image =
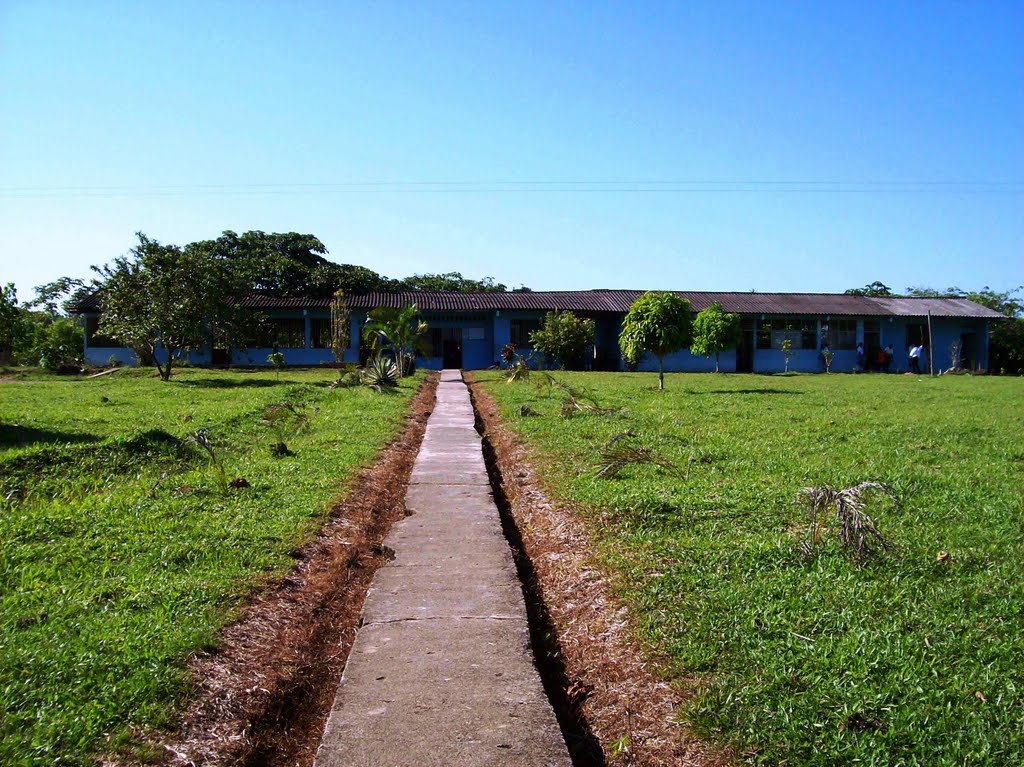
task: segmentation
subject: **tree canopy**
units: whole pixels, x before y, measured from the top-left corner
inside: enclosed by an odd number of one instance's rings
[[[886,297],[894,295],[893,291],[888,286],[877,280],[868,284],[861,288],[852,288],[843,292],[847,295],[856,295],[878,297]]]
[[[223,260],[247,283],[248,292],[259,292],[280,297],[328,297],[340,289],[347,292],[360,293],[394,288],[396,283],[363,266],[337,264],[324,257],[328,252],[323,243],[312,234],[286,233],[265,233],[261,231],[252,231],[239,235],[232,231],[225,231],[219,238],[191,243],[184,248],[207,257]]]
[[[681,350],[690,344],[692,319],[689,301],[675,294],[666,292],[647,292],[635,300],[625,316],[619,341],[622,352],[627,361],[637,361],[648,351],[658,358],[659,376],[659,390],[664,388],[663,358],[668,354]]]
[[[247,290],[246,272],[232,267],[231,262],[205,247],[184,247],[162,244],[139,232],[137,245],[125,256],[118,257],[109,265],[96,268],[102,285],[100,331],[133,349],[143,358],[152,358],[163,380],[169,380],[174,359],[180,352],[210,343],[212,328],[230,344],[244,345],[245,322],[236,298]],[[166,360],[162,362],[157,350],[162,346],[166,353]]]
[[[398,289],[429,291],[480,292],[507,292],[507,287],[503,284],[495,282],[492,277],[485,277],[479,280],[464,277],[460,272],[453,271],[441,274],[416,274],[398,281]]]
[[[725,312],[721,304],[717,302],[698,313],[693,323],[693,339],[690,349],[692,353],[707,356],[715,355],[717,373],[720,368],[719,359],[720,353],[738,345],[741,337],[740,315]]]

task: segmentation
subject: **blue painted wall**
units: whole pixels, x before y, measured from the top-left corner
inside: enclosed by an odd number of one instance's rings
[[[545,312],[493,312],[474,314],[474,318],[462,320],[449,314],[432,320],[429,313],[424,318],[433,328],[461,327],[463,368],[483,369],[499,363],[501,347],[510,342],[510,324],[513,319],[542,319]],[[988,356],[987,320],[932,318],[935,372],[951,368],[949,346],[964,334],[973,334],[973,347],[962,353],[974,369],[986,367]],[[271,316],[286,318],[305,317],[305,348],[280,348],[289,365],[315,366],[334,362],[331,349],[311,349],[310,322],[313,318],[329,318],[329,313],[310,311],[307,316],[291,312],[272,312]],[[881,347],[892,344],[894,352],[892,372],[904,372],[908,370],[907,325],[925,322],[922,318],[894,318],[879,318]],[[613,368],[622,366],[618,351],[618,336],[621,331],[621,317],[598,317],[595,349]],[[714,371],[715,358],[697,356],[686,350],[665,357],[665,371]],[[85,344],[85,360],[91,365],[104,365],[112,358],[122,364],[138,364],[134,353],[122,347],[91,347]],[[782,372],[786,364],[779,349],[754,349],[754,372]],[[818,372],[822,369],[817,348],[793,351],[789,369],[798,372]],[[344,353],[344,362],[358,363],[360,334],[366,320],[366,311],[352,314],[350,347]],[[232,349],[232,364],[264,366],[272,348]],[[833,372],[852,372],[856,363],[856,351],[834,349]],[[730,350],[721,354],[720,369],[724,372],[735,372],[737,352]],[[187,358],[191,364],[210,364],[210,350],[205,348],[188,353]],[[418,361],[423,368],[439,369],[443,362],[438,354]],[[657,371],[657,359],[647,354],[638,368],[644,371]],[[864,319],[857,321],[857,340],[864,339]],[[540,365],[543,361],[533,355],[532,362]],[[927,372],[927,354],[921,367]],[[771,318],[757,318],[754,324]]]

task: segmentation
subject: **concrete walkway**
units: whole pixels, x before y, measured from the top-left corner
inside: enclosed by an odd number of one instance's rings
[[[353,644],[314,767],[536,766],[569,767],[571,761],[532,659],[523,594],[491,493],[467,387],[458,371],[444,370],[437,391],[437,404],[429,420],[406,497],[407,517],[395,525],[385,543],[395,557],[377,572],[363,608],[363,623]]]

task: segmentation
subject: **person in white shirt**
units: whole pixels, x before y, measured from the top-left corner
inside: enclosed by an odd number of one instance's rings
[[[913,345],[909,352],[909,364],[910,372],[917,374],[920,374],[920,358],[923,347],[920,345]]]

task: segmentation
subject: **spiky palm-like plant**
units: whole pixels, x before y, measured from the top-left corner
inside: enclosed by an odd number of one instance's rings
[[[604,478],[614,478],[625,466],[648,464],[658,466],[680,479],[686,480],[686,476],[675,464],[660,456],[642,444],[637,436],[631,432],[625,431],[612,437],[600,452],[597,467],[597,476]]]
[[[839,489],[826,486],[807,487],[801,490],[797,497],[799,503],[805,507],[809,516],[806,536],[800,547],[809,554],[827,533],[834,531],[841,547],[859,561],[864,561],[884,551],[895,549],[894,544],[879,531],[871,517],[865,511],[873,495],[880,494],[890,499],[899,508],[899,500],[891,486],[878,482],[863,482],[856,485]]]
[[[413,358],[418,354],[426,354],[429,346],[427,335],[430,326],[418,318],[419,311],[416,303],[398,309],[387,307],[379,307],[372,310],[363,329],[363,339],[378,356],[386,351],[392,355],[399,377],[403,377],[411,372]]]
[[[367,364],[362,375],[364,384],[380,392],[384,388],[389,388],[397,385],[399,376],[397,368],[393,361],[382,356],[378,356],[371,359]]]

